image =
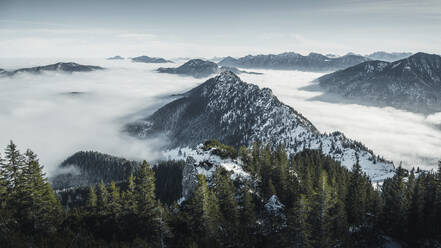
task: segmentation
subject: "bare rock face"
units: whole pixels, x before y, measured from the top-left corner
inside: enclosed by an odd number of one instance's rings
[[[186,161],[185,165],[183,169],[182,186],[182,199],[189,199],[191,195],[194,191],[197,185],[197,174],[198,174],[195,166],[196,160],[190,156],[189,156]]]

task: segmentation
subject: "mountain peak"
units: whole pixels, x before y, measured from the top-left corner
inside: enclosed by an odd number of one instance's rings
[[[409,57],[419,57],[432,56],[436,54],[430,54],[422,52],[419,52]]]
[[[260,88],[256,85],[244,82],[235,74],[230,71],[224,71],[219,75],[210,79],[183,95],[183,97],[167,104],[151,115],[127,126],[128,131],[139,137],[147,137],[165,133],[169,141],[168,148],[194,147],[210,139],[215,139],[224,144],[238,148],[243,145],[251,147],[256,140],[275,147],[282,145],[286,147],[288,153],[294,154],[307,149],[318,149],[350,169],[357,160],[373,181],[379,180],[393,171],[393,167],[391,163],[379,159],[369,150],[360,143],[351,140],[338,133],[329,135],[320,133],[312,123],[291,107],[284,104],[277,99],[268,88]]]
[[[222,71],[219,76],[216,77],[216,81],[228,82],[232,82],[234,83],[242,80],[234,73],[230,70],[224,70],[226,71]]]
[[[408,60],[418,61],[425,60],[429,60],[433,61],[437,60],[441,60],[441,56],[435,54],[431,54],[420,52],[417,53],[409,57],[408,56]]]

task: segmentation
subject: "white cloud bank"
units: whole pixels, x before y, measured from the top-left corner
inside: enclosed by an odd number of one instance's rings
[[[132,114],[142,111],[147,115],[152,106],[156,106],[168,100],[162,95],[179,92],[196,85],[198,81],[188,78],[179,78],[165,74],[159,74],[151,71],[159,65],[150,65],[141,63],[80,60],[84,64],[98,64],[110,69],[106,70],[86,73],[65,74],[61,73],[48,73],[44,75],[23,74],[13,78],[0,78],[0,146],[4,147],[12,139],[22,150],[29,148],[35,151],[39,155],[49,174],[53,171],[56,165],[75,152],[81,150],[93,150],[125,157],[131,159],[142,159],[153,160],[158,158],[157,147],[163,144],[163,139],[143,141],[128,136],[121,132],[125,123],[138,117]],[[23,61],[1,60],[0,67],[11,67],[32,66],[38,64],[42,65],[55,62],[54,60]]]
[[[35,75],[23,74],[13,78],[0,78],[0,146],[5,146],[12,139],[21,149],[30,148],[39,155],[49,175],[59,163],[73,153],[80,150],[95,150],[128,158],[154,160],[160,156],[156,148],[164,143],[161,139],[145,141],[136,139],[120,132],[125,123],[147,115],[170,100],[164,96],[185,91],[192,88],[205,80],[157,73],[152,71],[160,66],[177,66],[173,64],[166,65],[135,63],[128,61],[114,61],[83,59],[78,59],[74,62],[105,67],[109,70],[86,73],[63,74],[59,73],[48,73],[44,75]],[[265,75],[240,75],[245,81],[273,89],[274,94],[278,96],[280,100],[298,110],[323,132],[342,131],[349,137],[360,141],[379,154],[396,162],[402,161],[414,165],[435,165],[437,159],[441,159],[441,130],[435,126],[441,124],[441,114],[427,117],[389,108],[380,108],[355,105],[343,105],[307,100],[320,93],[314,92],[307,92],[300,89],[322,74],[291,71],[263,71]],[[19,60],[1,59],[0,68],[15,68],[48,64],[64,60],[48,59]],[[80,94],[70,94],[70,92],[80,92]]]

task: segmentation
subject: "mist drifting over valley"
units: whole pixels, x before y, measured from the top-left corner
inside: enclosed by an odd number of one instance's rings
[[[38,75],[24,73],[11,77],[0,78],[0,130],[0,144],[7,144],[11,139],[25,148],[31,148],[39,154],[46,171],[51,175],[58,164],[70,155],[79,150],[94,150],[136,160],[146,159],[150,161],[163,158],[158,148],[166,144],[166,140],[162,138],[150,140],[137,139],[124,132],[124,126],[128,123],[150,114],[165,104],[173,100],[173,94],[183,93],[208,79],[204,78],[198,79],[157,73],[158,64],[133,63],[128,60],[120,61],[112,61],[101,59],[76,59],[75,62],[106,67],[103,71],[67,74],[58,72],[48,72]],[[441,113],[425,116],[391,108],[367,107],[362,105],[333,103],[314,100],[323,93],[304,90],[303,87],[314,85],[313,80],[324,74],[296,71],[258,70],[262,75],[240,74],[242,81],[270,88],[279,99],[304,115],[322,132],[342,131],[348,137],[359,141],[381,156],[398,164],[402,162],[404,167],[419,166],[428,169],[434,169],[441,152]],[[61,59],[1,59],[0,68],[12,69],[52,63]],[[185,61],[168,65],[177,66]]]

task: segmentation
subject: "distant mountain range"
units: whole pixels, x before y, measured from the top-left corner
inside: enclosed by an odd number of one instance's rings
[[[411,56],[412,54],[413,53],[403,52],[394,52],[390,53],[382,51],[380,51],[364,56],[366,57],[373,60],[379,60],[384,61],[391,62],[403,59]]]
[[[234,72],[238,74],[242,73],[257,74],[262,74],[260,73],[243,71],[238,69],[234,67],[219,67],[216,63],[209,61],[198,59],[192,59],[180,66],[175,68],[158,68],[157,71],[161,73],[179,74],[180,75],[192,76],[196,78],[208,77],[208,76],[224,71],[229,70]]]
[[[13,76],[20,73],[31,73],[38,74],[47,71],[57,71],[70,73],[75,72],[88,72],[98,70],[103,70],[104,68],[97,66],[87,65],[83,65],[75,63],[70,62],[66,63],[61,62],[59,63],[44,66],[40,66],[28,68],[24,68],[11,71],[6,71],[2,69],[0,69],[0,75],[5,76]]]
[[[115,56],[107,58],[107,60],[124,60],[124,57],[122,57],[118,55],[116,56]]]
[[[427,114],[437,112],[441,112],[441,57],[434,54],[418,53],[405,59],[393,62],[375,61],[370,61],[339,71],[318,78],[319,85],[327,91],[341,95],[350,100],[360,101],[362,103],[372,105],[389,106],[414,112],[423,113]]]
[[[133,63],[134,62],[151,63],[173,63],[173,61],[167,60],[163,58],[152,57],[146,56],[138,56],[140,57],[135,57],[131,59]]]
[[[290,70],[311,71],[321,72],[326,71],[333,71],[349,67],[370,60],[368,58],[358,55],[347,55],[339,57],[328,57],[324,55],[316,53],[311,53],[306,56],[296,53],[291,52],[274,55],[272,54],[266,55],[250,55],[236,59],[237,58],[227,57],[217,64],[224,66],[228,66],[244,68],[276,69]]]
[[[161,67],[156,70],[161,73],[165,73],[185,75],[192,76],[197,78],[206,77],[215,73],[218,71],[218,66],[216,63],[199,59],[192,59],[180,66],[175,68],[165,68]]]
[[[318,131],[312,123],[292,108],[279,101],[268,88],[260,89],[255,85],[246,83],[233,73],[229,71],[225,71],[186,93],[180,98],[162,107],[152,115],[134,123],[128,125],[127,129],[130,133],[139,137],[149,137],[165,133],[170,141],[168,149],[178,149],[184,147],[193,147],[210,139],[216,139],[223,143],[237,148],[242,145],[251,146],[253,142],[258,141],[275,145],[284,145],[290,153],[296,153],[306,149],[318,149],[349,168],[358,161],[366,173],[374,180],[381,180],[393,174],[394,168],[392,164],[376,156],[368,149],[360,143],[347,138],[341,133],[323,134]]]

